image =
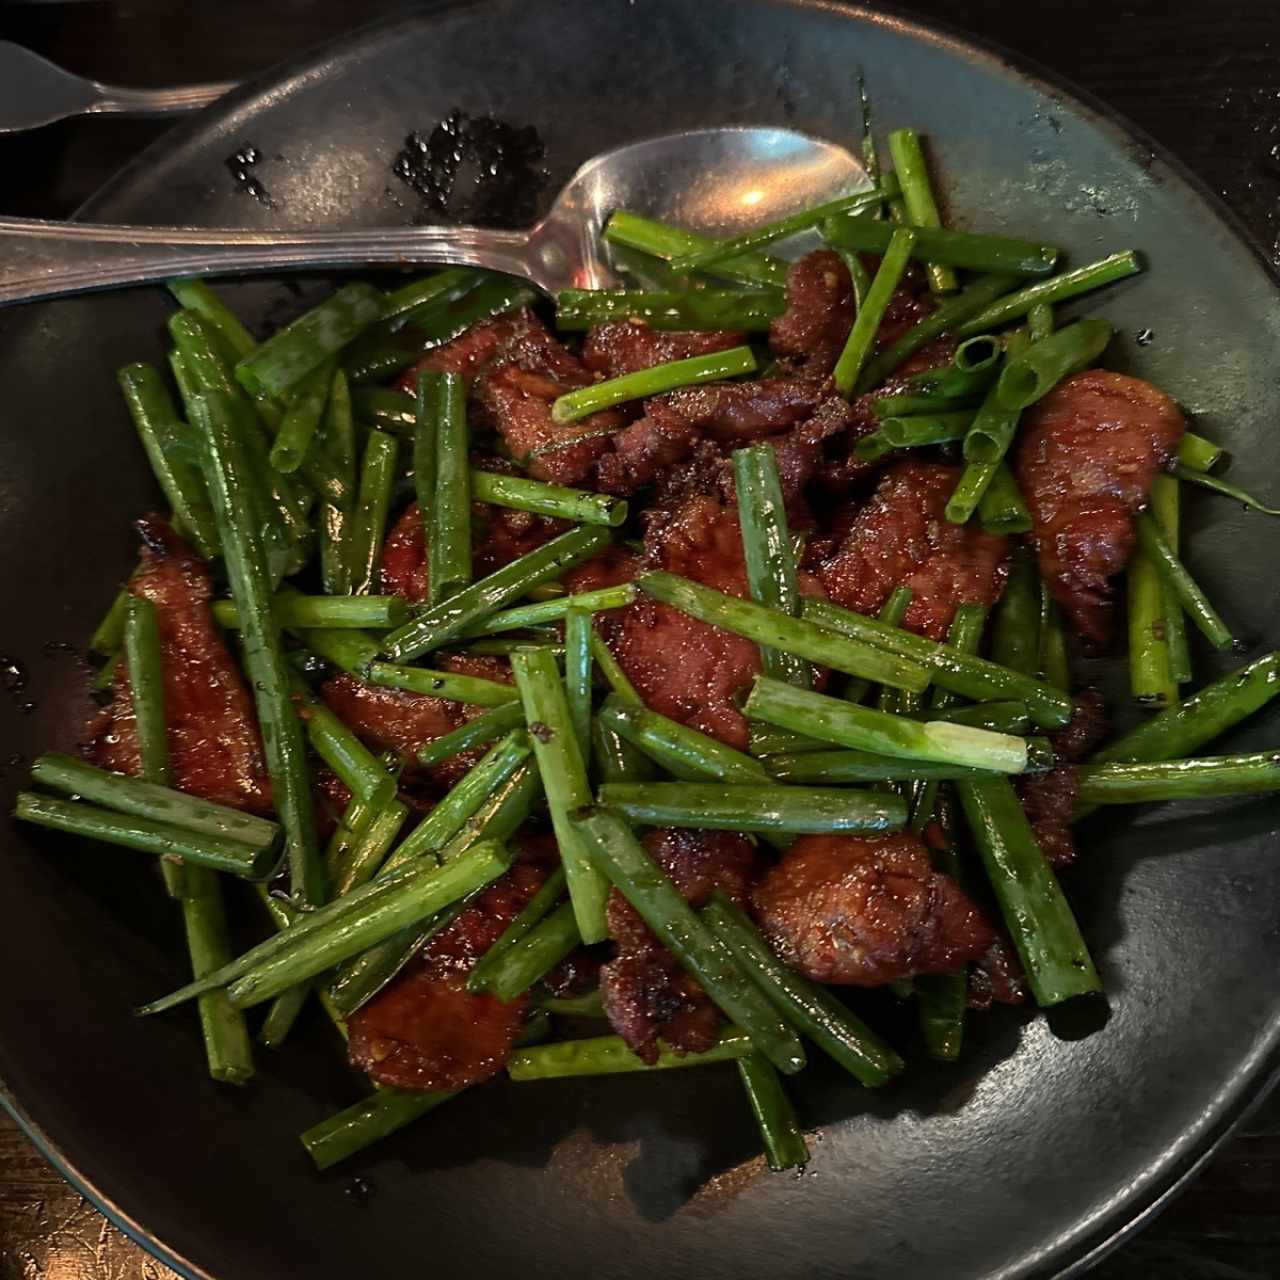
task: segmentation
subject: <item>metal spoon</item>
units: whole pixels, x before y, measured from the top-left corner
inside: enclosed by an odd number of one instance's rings
[[[115,113],[136,116],[161,116],[202,108],[228,92],[235,82],[213,83],[140,90],[107,85],[72,74],[20,45],[0,40],[0,134],[28,130],[81,114]]]
[[[346,231],[280,230],[231,230],[114,226],[0,218],[0,304],[192,275],[435,263],[466,263],[524,277],[550,294],[567,287],[612,288],[619,282],[602,254],[600,232],[610,212],[622,207],[693,230],[728,236],[859,189],[869,181],[857,161],[844,149],[791,131],[769,128],[717,128],[667,135],[606,152],[583,165],[558,196],[547,216],[530,230],[514,231],[445,226]]]

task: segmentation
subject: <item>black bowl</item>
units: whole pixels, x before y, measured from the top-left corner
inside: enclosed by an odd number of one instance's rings
[[[480,1088],[327,1177],[312,1173],[295,1135],[364,1091],[316,1024],[278,1056],[261,1055],[259,1080],[242,1092],[208,1083],[194,1021],[184,1013],[136,1024],[128,1010],[183,978],[173,911],[140,864],[12,831],[0,867],[0,1071],[7,1101],[72,1181],[178,1270],[230,1280],[395,1275],[409,1267],[476,1275],[779,1277],[1005,1277],[1076,1273],[1161,1206],[1268,1085],[1277,1063],[1280,866],[1270,856],[1280,809],[1265,801],[1108,815],[1081,829],[1084,857],[1068,886],[1110,994],[1109,1018],[1086,1026],[1009,1011],[975,1018],[959,1065],[934,1065],[906,1040],[913,1067],[899,1087],[871,1094],[818,1062],[795,1091],[804,1120],[819,1130],[805,1176],[767,1176],[733,1072],[714,1069],[656,1077]],[[1115,359],[1167,387],[1234,453],[1237,471],[1253,482],[1275,465],[1280,313],[1274,283],[1224,210],[1168,156],[1077,94],[956,37],[880,14],[813,2],[495,0],[436,8],[349,39],[248,88],[162,140],[87,211],[100,219],[265,226],[403,223],[420,211],[390,170],[403,136],[459,107],[535,125],[547,142],[551,190],[594,152],[649,134],[718,123],[778,123],[847,142],[857,117],[853,69],[862,66],[884,126],[910,122],[932,138],[956,221],[1062,243],[1077,263],[1132,244],[1145,253],[1151,271],[1094,303],[1121,328]],[[30,671],[29,685],[2,704],[9,793],[22,784],[19,758],[75,741],[88,706],[83,669],[49,642],[83,643],[136,554],[128,521],[157,500],[112,380],[119,364],[162,357],[166,296],[152,288],[25,309],[0,316],[0,378],[7,406],[0,446],[0,597],[9,601],[0,649]],[[1199,496],[1189,503],[1190,565],[1254,649],[1277,642],[1277,596],[1267,524],[1227,502]],[[291,313],[316,282],[236,284],[233,303],[257,324]],[[260,147],[270,208],[235,190],[223,162],[245,141]],[[1264,714],[1222,747],[1255,750],[1276,737],[1277,716]],[[353,1173],[369,1179],[373,1196],[346,1195]],[[1236,663],[1197,654],[1203,676]]]

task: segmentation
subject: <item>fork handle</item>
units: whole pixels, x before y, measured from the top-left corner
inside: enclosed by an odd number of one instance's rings
[[[187,276],[325,268],[360,268],[375,265],[404,266],[445,263],[471,265],[529,278],[540,284],[545,273],[533,250],[532,232],[458,227],[429,227],[347,231],[301,230],[227,230],[75,223],[0,217],[0,305]]]
[[[238,84],[234,81],[185,85],[145,89],[135,89],[91,81],[96,100],[84,110],[88,114],[111,113],[141,117],[170,115],[199,109],[226,95]]]

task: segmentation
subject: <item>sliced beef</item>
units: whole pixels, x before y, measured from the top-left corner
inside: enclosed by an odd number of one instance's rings
[[[805,255],[789,268],[786,285],[787,309],[770,323],[769,340],[771,352],[808,376],[825,377],[832,371],[847,339],[855,317],[852,283],[848,269],[838,254],[830,250],[816,250]]]
[[[746,746],[747,729],[736,702],[760,670],[759,648],[749,640],[704,623],[666,605],[644,598],[604,619],[605,638],[647,706],[742,749]],[[736,512],[709,497],[692,499],[673,513],[658,513],[646,536],[646,563],[692,579],[732,595],[748,595],[741,538]]]
[[[568,522],[479,502],[472,504],[473,526],[472,566],[475,577],[483,577],[542,545],[570,527]],[[416,602],[427,599],[428,573],[424,531],[418,503],[412,502],[399,517],[388,532],[383,546],[380,571],[382,591]],[[485,469],[498,470],[496,466],[486,465]]]
[[[617,947],[616,955],[600,970],[600,986],[605,1012],[615,1030],[644,1062],[656,1061],[660,1041],[678,1052],[703,1052],[716,1042],[721,1015],[697,982],[651,932],[637,913],[615,888],[607,903],[608,930]],[[658,829],[646,833],[643,845],[670,877],[683,896],[696,908],[705,905],[714,889],[720,888],[734,901],[743,906],[761,867],[757,848],[744,837],[729,832]]]
[[[816,573],[831,600],[853,610],[874,615],[897,585],[906,585],[914,593],[903,623],[907,628],[941,641],[959,603],[974,602],[989,606],[999,598],[1007,574],[1008,538],[986,534],[973,522],[956,526],[945,519],[944,507],[961,474],[958,468],[941,463],[905,461],[894,464],[882,477],[872,497],[853,518],[837,550],[818,567]]]
[[[602,589],[632,581],[643,566],[641,557],[629,550],[616,544],[608,547],[598,555],[573,568],[565,575],[564,582],[567,590],[570,594]]]
[[[981,1010],[989,1009],[993,1004],[1017,1005],[1024,1002],[1029,994],[1025,974],[1011,941],[1003,934],[999,934],[985,953],[975,961],[970,971],[967,993],[968,1007]]]
[[[381,992],[348,1019],[350,1061],[381,1085],[420,1090],[456,1090],[489,1078],[500,1070],[518,1035],[528,1005],[527,995],[505,1004],[492,995],[473,995],[466,990],[467,974],[543,884],[545,872],[530,863],[518,863],[430,941],[419,956]]]
[[[754,890],[755,917],[774,950],[789,965],[817,982],[876,987],[917,974],[956,971],[985,954],[996,934],[952,878],[934,869],[927,848],[918,837],[904,833],[871,838],[805,835],[797,839]]]
[[[593,415],[577,423],[557,424],[551,420],[551,404],[563,392],[590,384],[594,375],[548,331],[533,312],[527,308],[476,325],[454,340],[433,351],[401,378],[400,386],[414,391],[419,371],[426,369],[461,373],[473,380],[472,395],[479,409],[502,438],[513,457],[537,478],[568,484],[580,482],[590,474],[597,459],[608,449],[608,437],[622,425],[622,415],[611,411]]]
[[[653,329],[641,321],[625,321],[593,327],[586,335],[582,349],[582,362],[590,371],[612,378],[673,361],[724,351],[746,343],[746,334],[734,331],[664,331]]]
[[[598,460],[609,450],[611,438],[623,425],[623,415],[613,410],[599,412],[573,423],[555,423],[552,418],[552,403],[566,391],[590,381],[589,375],[581,382],[569,382],[510,363],[499,366],[479,379],[477,397],[512,455],[535,478],[565,485],[579,484],[590,476]]]
[[[412,762],[419,748],[489,709],[409,691],[373,686],[344,673],[328,679],[320,688],[322,699],[367,745],[376,750],[393,749]],[[502,660],[478,655],[442,654],[436,660],[438,670],[510,683],[510,669]],[[482,753],[479,749],[462,753],[430,769],[430,777],[448,787],[473,765]]]
[[[918,323],[932,313],[935,305],[924,272],[913,266],[908,271],[891,297],[877,332],[875,351],[879,352],[896,342]],[[933,352],[924,357],[925,363],[920,363],[920,357],[928,347],[908,358],[893,376],[898,377],[943,363]]]
[[[591,380],[578,361],[546,328],[531,309],[524,308],[474,325],[455,339],[431,351],[412,369],[401,376],[399,386],[411,394],[416,391],[420,371],[453,372],[474,379],[496,365],[511,363],[531,371],[544,373],[572,385],[583,385]]]
[[[647,705],[661,713],[742,749],[747,743],[746,721],[736,705],[760,669],[759,650],[753,642],[695,619],[644,596],[628,607],[597,616],[601,634]],[[639,568],[659,568],[684,576],[728,594],[748,596],[742,541],[736,509],[727,506],[715,495],[690,496],[674,510],[651,509],[643,556],[640,561],[598,561],[575,572],[569,580],[574,591],[632,577]],[[810,575],[802,575],[801,590],[812,595],[820,590]]]
[[[1076,856],[1071,818],[1078,798],[1079,784],[1076,766],[1101,744],[1109,732],[1109,723],[1104,700],[1098,690],[1088,689],[1074,700],[1072,716],[1068,724],[1050,735],[1057,763],[1050,771],[1023,775],[1015,780],[1020,798],[1044,856],[1055,869],[1070,865]]]
[[[1126,568],[1135,542],[1134,515],[1145,505],[1155,474],[1172,462],[1186,423],[1175,401],[1144,380],[1096,369],[1069,377],[1026,413],[1020,429],[1016,457],[1017,479],[1034,521],[1031,537],[1037,551],[1041,574],[1089,651],[1102,651],[1111,637],[1115,595],[1110,580]]]
[[[662,470],[690,456],[703,438],[731,446],[780,433],[810,418],[825,397],[817,383],[797,378],[764,378],[749,382],[712,384],[685,388],[646,400],[644,416],[614,436],[613,451],[601,458],[597,474],[599,488],[626,496],[652,483]]]
[[[270,811],[271,799],[260,734],[249,690],[213,619],[210,604],[214,588],[207,567],[161,518],[152,516],[137,522],[144,543],[140,568],[127,585],[131,593],[154,603],[160,635],[168,745],[175,788],[209,800],[257,812]],[[99,767],[136,775],[141,766],[127,665],[117,667],[110,706],[89,725],[87,754]]]

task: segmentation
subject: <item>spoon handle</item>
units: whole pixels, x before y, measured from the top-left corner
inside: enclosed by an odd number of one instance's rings
[[[236,81],[227,81],[143,89],[136,89],[90,81],[96,97],[92,104],[84,108],[85,114],[111,113],[141,117],[162,116],[200,109],[222,97],[236,87]]]
[[[113,225],[0,218],[0,305],[185,276],[324,268],[359,268],[375,265],[404,266],[443,263],[472,265],[533,279],[536,284],[542,274],[531,250],[530,232],[456,227],[424,227],[345,231],[305,230],[233,230]]]

